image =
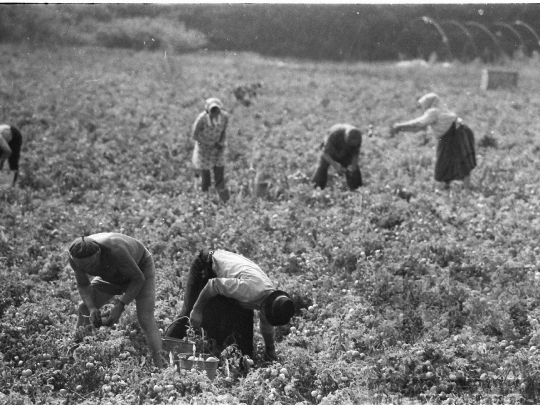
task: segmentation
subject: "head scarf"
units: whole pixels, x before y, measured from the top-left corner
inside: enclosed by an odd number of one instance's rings
[[[221,123],[221,122],[222,117],[220,113],[217,117],[211,118],[210,116],[210,112],[212,108],[217,107],[221,111],[223,108],[222,102],[217,98],[208,98],[205,102],[205,110],[207,114],[207,118],[208,124],[212,127]]]
[[[210,113],[210,111],[213,107],[217,107],[221,110],[223,108],[222,103],[218,98],[208,98],[205,102],[205,109],[207,113]]]
[[[436,93],[428,93],[421,97],[418,101],[418,103],[425,112],[428,108],[437,107],[441,104],[441,101],[439,97]]]

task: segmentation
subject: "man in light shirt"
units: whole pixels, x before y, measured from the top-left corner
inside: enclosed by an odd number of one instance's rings
[[[228,337],[232,335],[243,354],[253,355],[253,310],[259,311],[260,323],[260,331],[265,344],[265,358],[277,361],[274,342],[274,326],[287,324],[295,313],[295,306],[288,294],[276,288],[270,279],[257,264],[238,254],[223,250],[209,251],[203,248],[192,263],[187,282],[183,305],[180,316],[166,332],[167,336],[181,338],[185,336],[185,322],[181,319],[188,316],[192,327],[197,328],[201,327],[207,332],[207,336],[216,340],[217,345],[224,345]]]

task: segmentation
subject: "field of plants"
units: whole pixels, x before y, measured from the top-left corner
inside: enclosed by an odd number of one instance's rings
[[[519,70],[519,86],[513,90],[480,90],[481,64],[398,67],[392,64],[316,63],[262,58],[254,54],[208,53],[177,55],[91,48],[37,49],[5,46],[0,47],[0,122],[20,126],[24,139],[19,187],[0,192],[0,403],[7,404],[250,404],[379,404],[394,403],[496,404],[538,403],[540,396],[540,246],[540,118],[539,60],[504,67]],[[258,263],[297,303],[297,315],[276,333],[279,364],[262,361],[263,342],[255,327],[257,351],[251,368],[232,352],[223,353],[214,382],[199,372],[153,369],[131,304],[116,327],[92,330],[74,355],[70,353],[79,298],[67,257],[67,246],[76,236],[104,231],[121,232],[143,241],[155,257],[157,272],[157,322],[164,331],[180,309],[186,272],[197,250],[206,246],[240,252]],[[458,181],[448,190],[439,190],[433,180],[435,141],[427,133],[389,135],[388,124],[419,114],[414,102],[427,91],[435,91],[462,116],[476,134],[478,166],[473,173],[473,190],[465,190]],[[201,194],[191,163],[190,128],[206,97],[220,97],[231,116],[227,173],[231,199],[224,205],[215,192]],[[365,133],[360,160],[365,186],[353,193],[347,190],[344,180],[332,173],[327,190],[316,190],[308,183],[327,129],[339,121],[355,124]],[[269,180],[268,195],[259,199],[252,194],[255,171]],[[234,98],[235,87],[262,84],[249,103]],[[373,136],[367,136],[368,125],[373,125]]]

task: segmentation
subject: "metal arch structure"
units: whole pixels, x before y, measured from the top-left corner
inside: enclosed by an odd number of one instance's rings
[[[492,30],[495,26],[512,34],[510,35],[516,40],[508,42],[508,36],[499,31],[494,34],[487,26],[475,21],[469,21],[462,23],[455,20],[444,20],[439,23],[433,19],[427,16],[423,16],[415,18],[409,22],[401,32],[401,38],[406,34],[412,35],[411,30],[416,23],[421,22],[428,26],[433,27],[444,46],[450,60],[454,59],[450,39],[443,27],[456,27],[466,38],[465,47],[470,45],[476,57],[481,56],[480,44],[479,31],[489,38],[486,44],[489,53],[495,50],[495,58],[501,58],[512,57],[512,55],[508,55],[503,48],[501,40],[504,43],[506,48],[513,42],[517,41],[520,47],[527,49],[527,45],[531,45],[531,37],[534,37],[534,47],[540,50],[540,35],[528,24],[520,20],[517,20],[511,23],[497,22],[490,24]],[[430,44],[424,41],[424,46],[436,46],[438,45],[432,41]],[[415,38],[419,41],[422,36],[420,35]],[[417,41],[416,45],[420,45]],[[499,36],[500,40],[496,37]]]
[[[462,24],[455,20],[445,20],[440,23],[441,26],[445,25],[449,25],[456,26],[467,38],[468,41],[472,46],[476,57],[479,55],[479,51],[477,46],[474,40],[474,38],[468,29]]]
[[[427,25],[433,26],[439,35],[449,55],[450,59],[453,59],[452,53],[449,45],[449,41],[447,35],[441,27],[436,21],[431,18],[427,16],[422,16],[414,19],[408,24],[402,32],[402,34],[409,30],[412,25],[419,21],[423,22]]]
[[[522,27],[526,29],[535,39],[536,40],[536,44],[540,49],[540,37],[537,33],[531,26],[524,22],[520,20],[516,20],[513,24],[513,25]]]
[[[519,32],[513,27],[509,24],[502,22],[496,22],[492,25],[495,26],[507,29],[509,31],[517,38],[522,48],[524,46],[524,42],[523,38]]]
[[[489,36],[492,41],[496,46],[500,55],[504,54],[504,52],[498,40],[497,39],[489,29],[483,25],[477,22],[473,21],[466,21],[468,22],[463,23],[468,26],[475,27],[479,29]]]

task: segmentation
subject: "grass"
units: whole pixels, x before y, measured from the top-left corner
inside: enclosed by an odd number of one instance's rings
[[[4,240],[0,240],[2,293],[0,327],[3,398],[8,404],[61,402],[67,398],[78,403],[136,403],[141,400],[180,403],[337,403],[489,403],[500,399],[508,403],[538,401],[540,378],[538,303],[539,170],[536,156],[540,147],[538,60],[506,67],[520,71],[518,88],[485,92],[480,89],[481,65],[403,69],[390,64],[318,63],[268,59],[253,54],[207,53],[176,55],[91,48],[31,49],[2,46],[0,112],[3,122],[20,125],[25,139],[19,188],[0,194]],[[229,385],[220,374],[212,386],[201,376],[148,369],[145,347],[131,310],[115,330],[100,330],[87,337],[81,360],[64,359],[78,299],[74,279],[65,257],[68,244],[78,235],[105,231],[122,232],[142,240],[153,253],[158,271],[156,319],[164,330],[179,310],[185,273],[195,251],[204,246],[233,250],[252,258],[285,290],[293,294],[300,310],[291,325],[277,330],[280,366],[257,361],[255,369]],[[462,116],[475,133],[479,165],[473,173],[474,190],[466,192],[458,182],[448,191],[437,190],[433,181],[435,141],[427,134],[402,134],[390,138],[387,128],[391,122],[416,115],[415,100],[427,91],[435,91]],[[220,97],[231,116],[227,173],[232,200],[222,205],[214,192],[202,194],[190,163],[192,148],[189,138],[191,124],[208,96]],[[317,163],[318,147],[330,126],[341,121],[354,124],[367,133],[368,124],[374,124],[374,137],[364,137],[361,166],[366,186],[353,193],[347,191],[343,180],[333,175],[326,190],[313,190],[308,180]],[[251,163],[271,179],[268,198],[253,198]],[[234,87],[261,82],[262,88],[248,108],[233,98]],[[286,381],[272,376],[272,370],[285,366],[291,375]],[[167,395],[154,393],[155,384],[175,386]],[[36,361],[43,352],[59,358],[61,363]],[[90,373],[84,367],[90,356],[101,364]],[[108,378],[117,373],[127,386],[111,384]],[[401,188],[414,195],[408,202],[398,195]],[[346,352],[356,350],[363,355],[352,361]],[[32,378],[21,377],[25,368],[33,370]],[[461,370],[465,379],[450,379]],[[57,378],[51,388],[46,385],[50,377]],[[256,335],[257,349],[261,351],[261,337]],[[118,357],[127,351],[132,355],[126,360]]]

